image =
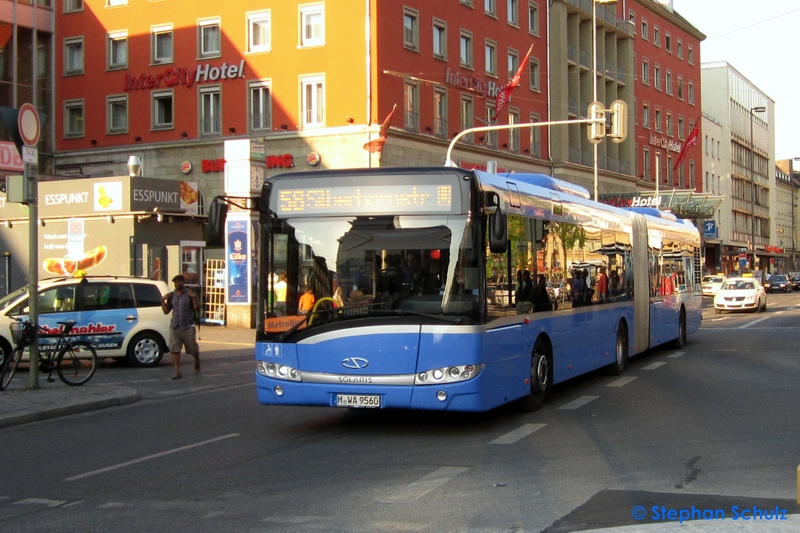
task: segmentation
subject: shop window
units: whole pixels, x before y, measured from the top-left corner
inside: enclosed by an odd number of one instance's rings
[[[201,135],[206,136],[212,136],[221,134],[221,89],[216,85],[215,87],[202,87],[200,90],[200,127]]]
[[[112,134],[128,133],[128,95],[107,96],[107,133]]]
[[[108,52],[108,62],[107,66],[109,70],[123,69],[128,67],[128,36],[127,31],[121,31],[107,34]]]
[[[64,67],[65,75],[70,75],[83,74],[84,70],[84,37],[76,37],[72,38],[64,39]]]
[[[173,28],[171,24],[152,28],[152,61],[154,64],[165,63],[169,63],[173,61]]]
[[[300,20],[301,30],[300,46],[304,47],[325,45],[324,5],[320,4],[318,5],[304,6],[300,7]]]
[[[186,285],[194,285],[199,286],[201,279],[200,275],[202,262],[202,248],[198,246],[181,246],[181,273],[185,278]]]
[[[220,26],[220,19],[212,19],[199,22],[198,31],[199,57],[203,58],[214,57],[219,57],[221,53]]]
[[[271,96],[269,82],[260,81],[258,82],[250,82],[249,87],[250,111],[250,123],[252,131],[263,130],[271,130],[271,116],[270,112],[271,106]]]
[[[64,137],[80,137],[84,136],[84,100],[80,99],[81,100],[68,100],[64,102]]]
[[[271,11],[255,13],[248,14],[248,52],[266,52],[271,50]]]
[[[168,276],[167,259],[167,250],[166,246],[160,245],[148,245],[148,250],[147,254],[148,262],[147,277],[150,279],[167,281]]]

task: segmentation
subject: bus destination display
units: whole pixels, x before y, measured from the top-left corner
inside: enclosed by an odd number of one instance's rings
[[[308,214],[332,215],[337,214],[407,213],[436,213],[452,211],[452,185],[421,185],[337,186],[279,190],[277,215]]]

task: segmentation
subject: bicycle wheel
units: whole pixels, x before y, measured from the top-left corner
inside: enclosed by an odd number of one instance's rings
[[[97,364],[97,357],[95,349],[88,342],[77,341],[69,344],[60,351],[56,359],[55,366],[60,379],[67,385],[76,386],[84,384],[92,377],[96,370]]]
[[[24,351],[24,346],[19,346],[11,352],[3,363],[0,373],[0,391],[5,390],[14,375],[18,365],[22,358]]]

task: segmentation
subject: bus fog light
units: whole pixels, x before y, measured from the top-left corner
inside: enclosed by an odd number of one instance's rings
[[[276,365],[273,363],[268,363],[267,366],[267,372],[271,374],[274,374],[276,370]]]
[[[262,375],[266,375],[267,371],[265,365],[262,361],[257,361],[257,372]]]
[[[418,378],[420,382],[426,382],[428,378],[428,374],[425,372],[418,374]]]
[[[471,373],[474,369],[473,365],[466,365],[464,368],[464,369],[467,373]]]
[[[448,371],[449,376],[452,378],[458,378],[460,374],[459,368],[455,367],[450,367]]]
[[[282,386],[279,385],[274,387],[274,392],[278,397],[283,396],[284,392],[284,390]]]
[[[470,377],[470,373],[466,371],[462,373],[461,376],[462,379],[466,379]]]
[[[441,390],[439,390],[438,392],[437,390],[436,396],[439,401],[444,401],[447,399],[447,395],[445,391]]]
[[[290,375],[292,379],[296,379],[299,377],[299,373],[298,370],[294,369],[292,369],[290,373]]]
[[[439,380],[443,378],[444,374],[442,370],[440,369],[435,369],[432,373],[432,375],[434,379]]]

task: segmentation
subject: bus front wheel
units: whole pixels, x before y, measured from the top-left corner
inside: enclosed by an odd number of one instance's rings
[[[552,385],[552,365],[547,344],[543,339],[538,339],[535,344],[531,360],[531,368],[530,391],[529,395],[522,398],[520,402],[522,410],[529,412],[537,411],[541,408],[547,395],[551,389]]]
[[[617,329],[617,333],[615,345],[615,361],[609,367],[609,373],[612,375],[621,375],[627,367],[628,357],[628,336],[627,329],[624,323],[620,323]]]

